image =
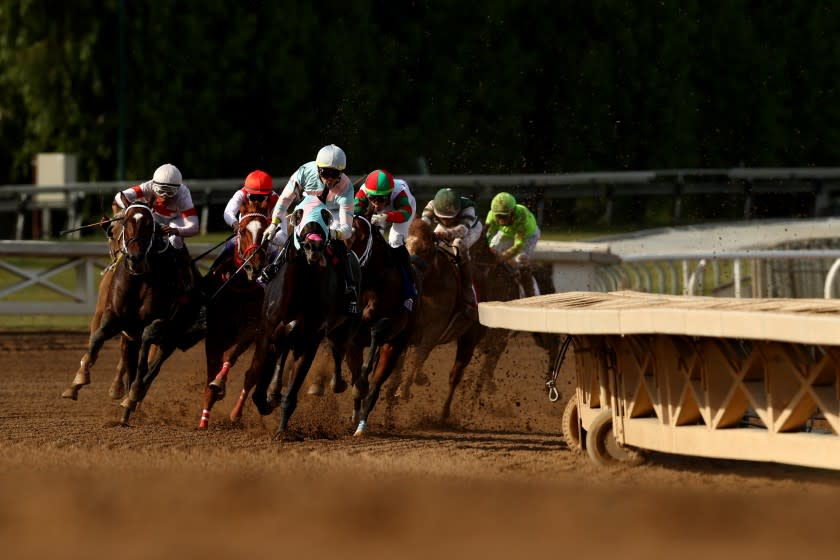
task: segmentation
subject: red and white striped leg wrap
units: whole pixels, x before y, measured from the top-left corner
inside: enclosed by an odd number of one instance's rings
[[[231,367],[231,363],[229,361],[225,361],[227,362],[224,362],[221,369],[215,378],[216,381],[223,379],[228,373]]]
[[[203,409],[201,416],[201,419],[199,424],[199,428],[203,429],[208,427],[209,423],[209,417],[210,411],[207,409]]]

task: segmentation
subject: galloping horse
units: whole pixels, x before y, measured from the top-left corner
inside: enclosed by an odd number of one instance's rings
[[[328,225],[331,218],[329,211],[315,196],[306,196],[290,217],[290,222],[298,227],[285,248],[285,261],[280,270],[267,286],[263,308],[263,322],[257,339],[253,360],[246,374],[244,388],[230,417],[237,418],[241,416],[244,400],[251,388],[255,387],[252,398],[260,414],[268,415],[276,408],[278,399],[282,412],[276,438],[288,437],[287,431],[288,422],[296,407],[298,393],[310,368],[321,340],[346,324],[348,319],[343,306],[343,284],[334,263],[328,262],[334,258],[327,245]],[[283,370],[288,352],[292,352],[293,364],[288,386],[280,398]],[[346,349],[334,340],[334,351],[343,356]]]
[[[403,398],[409,398],[411,385],[420,372],[428,356],[435,346],[456,340],[457,345],[455,362],[449,374],[449,389],[441,414],[441,422],[448,419],[455,390],[462,378],[464,369],[470,361],[477,346],[486,330],[484,326],[463,313],[464,304],[460,296],[460,275],[452,248],[435,238],[432,226],[423,220],[414,220],[410,226],[406,244],[419,278],[420,294],[416,312],[415,324],[410,342],[413,351],[406,354],[406,375],[400,387],[400,393]]]
[[[62,397],[75,399],[81,387],[90,383],[90,369],[95,363],[104,342],[122,332],[124,347],[123,359],[130,386],[129,394],[122,400],[123,412],[122,424],[127,424],[131,412],[143,398],[164,361],[177,348],[185,349],[195,342],[195,333],[191,328],[195,323],[201,305],[198,297],[182,298],[171,286],[173,261],[167,243],[156,234],[157,229],[150,205],[138,202],[126,205],[123,215],[123,227],[120,236],[120,255],[108,287],[98,328],[91,335],[87,351],[70,387],[63,392]],[[159,346],[153,360],[149,364],[149,353],[152,344]]]
[[[267,247],[262,242],[262,236],[270,220],[268,205],[270,201],[266,198],[260,201],[246,200],[239,210],[239,219],[235,242],[235,249],[229,258],[217,264],[202,280],[204,292],[210,298],[207,303],[207,332],[205,344],[205,352],[207,367],[207,383],[204,393],[204,405],[199,425],[200,430],[209,427],[210,411],[217,400],[221,400],[225,396],[227,375],[238,359],[256,339],[264,296],[263,287],[256,282],[260,270],[267,264]]]
[[[352,377],[354,405],[353,422],[358,424],[354,436],[364,435],[368,416],[375,405],[384,382],[388,379],[408,345],[414,314],[403,306],[405,290],[403,277],[392,249],[379,230],[373,227],[366,217],[356,216],[353,221],[354,234],[351,249],[359,258],[362,272],[361,294],[360,303],[362,308],[360,325],[348,347],[346,361]],[[368,352],[363,356],[365,347]]]

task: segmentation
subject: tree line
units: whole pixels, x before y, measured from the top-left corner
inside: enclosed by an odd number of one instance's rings
[[[169,161],[179,166],[187,177],[242,177],[256,167],[282,177],[312,158],[323,143],[335,143],[345,148],[354,175],[382,166],[398,173],[544,173],[637,169],[836,165],[840,148],[840,7],[834,2],[651,0],[532,1],[488,0],[480,4],[446,0],[336,2],[139,0],[6,0],[0,4],[0,184],[31,182],[33,154],[52,150],[79,154],[79,180],[117,179],[121,66],[125,74],[125,178],[148,178],[158,164]],[[125,59],[119,57],[121,8],[124,14]]]

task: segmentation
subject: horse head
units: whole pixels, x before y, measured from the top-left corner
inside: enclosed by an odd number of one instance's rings
[[[425,259],[429,259],[433,254],[436,248],[436,239],[434,233],[433,226],[422,219],[414,219],[410,225],[405,244],[408,251],[411,255]]]
[[[302,250],[308,264],[313,265],[326,266],[326,261],[324,254],[329,237],[329,227],[333,219],[331,213],[317,196],[306,195],[289,217],[289,222],[294,228],[294,239],[295,247]]]
[[[249,281],[254,281],[258,273],[267,263],[267,250],[266,245],[262,243],[262,236],[269,223],[266,200],[261,204],[255,201],[248,201],[240,207],[240,216],[236,242],[237,250],[234,256],[234,263],[237,268],[242,267]]]
[[[152,209],[149,203],[142,201],[137,201],[127,206],[123,213],[122,226],[122,237],[121,250],[125,256],[126,267],[131,274],[142,274],[149,271],[148,255],[153,245],[157,229]]]

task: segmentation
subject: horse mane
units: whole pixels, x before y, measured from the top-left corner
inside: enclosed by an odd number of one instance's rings
[[[432,225],[421,219],[414,219],[409,227],[406,244],[411,247],[410,253],[415,254],[427,254],[431,252],[435,249],[435,237]]]

